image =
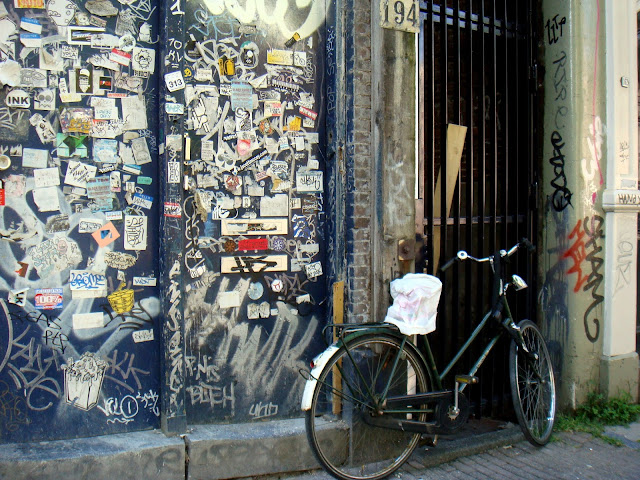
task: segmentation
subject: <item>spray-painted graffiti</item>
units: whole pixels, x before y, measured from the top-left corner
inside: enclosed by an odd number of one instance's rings
[[[597,317],[598,313],[594,310],[605,300],[599,289],[604,277],[600,271],[604,263],[604,259],[599,253],[604,249],[598,240],[604,237],[603,227],[604,219],[597,215],[578,221],[568,237],[572,243],[568,250],[564,253],[563,258],[570,259],[574,262],[567,271],[567,274],[576,274],[577,276],[574,292],[584,291],[591,292],[592,300],[584,315],[584,327],[587,338],[592,342],[598,341],[600,331],[600,321]]]
[[[553,208],[557,211],[561,211],[571,204],[572,191],[567,186],[567,179],[564,168],[565,166],[565,156],[562,151],[565,145],[561,135],[558,131],[554,131],[551,136],[551,142],[553,149],[553,156],[549,160],[552,166],[555,177],[551,182],[551,186],[555,189],[552,196],[552,202]]]
[[[619,240],[616,250],[615,279],[614,296],[621,290],[630,285],[632,278],[635,273],[633,267],[633,257],[635,249],[634,243],[628,240],[626,235]]]
[[[133,0],[116,6],[83,1],[66,8],[64,2],[48,2],[45,9],[31,3],[5,4],[0,50],[0,70],[4,87],[0,95],[0,151],[2,156],[0,215],[0,442],[49,440],[102,433],[104,422],[96,423],[95,407],[101,396],[116,397],[123,391],[159,391],[159,366],[155,360],[159,344],[147,333],[145,342],[135,342],[130,331],[145,328],[152,331],[160,310],[156,285],[138,285],[139,289],[124,288],[136,278],[156,278],[156,239],[146,233],[155,229],[158,189],[156,181],[158,147],[156,122],[152,113],[156,111],[155,45],[158,41],[157,7],[148,0]],[[139,428],[155,427],[159,423],[154,412],[139,413]],[[21,24],[29,34],[19,33]],[[130,430],[123,423],[119,431]]]
[[[128,394],[121,398],[111,397],[104,399],[103,404],[96,407],[107,417],[107,423],[111,424],[118,423],[127,424],[135,421],[136,417],[141,410],[147,410],[157,417],[160,415],[158,394],[152,390],[143,393],[139,392],[135,395]]]
[[[562,38],[563,34],[564,26],[566,23],[566,17],[562,17],[558,14],[552,18],[547,20],[545,27],[547,34],[547,39],[549,44],[552,45],[558,42]]]

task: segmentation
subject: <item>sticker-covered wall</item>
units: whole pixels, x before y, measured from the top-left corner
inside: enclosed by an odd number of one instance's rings
[[[157,167],[157,90],[156,59],[158,7],[148,0],[119,1],[101,0],[3,0],[0,9],[0,258],[0,442],[17,442],[93,435],[157,427],[159,420],[159,355],[157,255],[158,196]]]
[[[184,91],[185,124],[184,169],[185,178],[183,275],[185,282],[183,299],[186,343],[185,374],[185,400],[188,422],[241,421],[299,416],[299,402],[303,385],[298,372],[320,348],[320,330],[325,321],[327,298],[325,168],[325,97],[323,93],[327,36],[325,22],[329,1],[285,2],[267,3],[262,0],[251,0],[242,3],[214,1],[188,2],[185,6],[184,72],[167,72],[164,78],[167,88]]]

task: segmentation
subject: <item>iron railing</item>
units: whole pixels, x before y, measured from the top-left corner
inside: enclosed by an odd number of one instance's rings
[[[421,3],[422,28],[420,35],[419,104],[420,112],[418,178],[416,208],[416,233],[423,246],[422,255],[417,259],[416,270],[438,275],[443,281],[443,293],[439,311],[435,353],[441,364],[454,353],[469,335],[491,300],[489,272],[469,261],[443,274],[436,269],[462,248],[477,256],[485,256],[498,249],[511,247],[521,236],[536,241],[536,188],[535,151],[536,119],[535,112],[536,92],[534,0],[441,0]],[[477,413],[495,414],[510,406],[508,379],[508,351],[505,343],[480,370],[481,387],[473,389],[471,398]],[[514,268],[532,287],[513,304],[516,318],[535,318],[535,256],[521,253]],[[462,149],[455,146],[455,137],[461,138]],[[443,171],[442,186],[438,189],[438,176]]]

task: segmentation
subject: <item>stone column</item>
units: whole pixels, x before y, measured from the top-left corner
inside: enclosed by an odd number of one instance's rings
[[[638,116],[637,100],[638,96],[636,20],[637,10],[636,0],[607,0],[606,5],[606,39],[607,130],[607,148],[610,153],[606,176],[606,187],[603,197],[603,207],[605,211],[605,289],[602,356],[600,370],[600,391],[608,397],[615,397],[627,392],[637,402],[638,392],[638,356],[636,352],[637,290],[637,225],[640,208],[640,192],[638,188],[638,150],[637,146],[638,128],[637,120]]]
[[[598,380],[603,349],[605,282],[605,230],[607,226],[602,204],[609,153],[606,104],[605,23],[605,0],[543,0],[541,29],[544,112],[542,132],[541,186],[541,229],[539,233],[541,282],[541,326],[548,339],[556,373],[559,407],[574,407],[585,400],[588,392],[593,391]]]

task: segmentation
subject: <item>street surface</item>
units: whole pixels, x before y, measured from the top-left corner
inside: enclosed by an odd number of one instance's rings
[[[521,440],[509,445],[499,446],[478,454],[461,457],[450,462],[428,467],[430,463],[429,454],[438,447],[419,447],[408,463],[390,478],[398,480],[449,480],[453,479],[476,480],[514,479],[523,480],[581,480],[585,479],[602,480],[640,480],[640,424],[633,424],[631,430],[620,426],[606,432],[624,442],[624,446],[615,446],[585,433],[555,433],[550,443],[541,448],[534,447],[525,440]],[[319,470],[297,475],[279,477],[288,480],[329,480],[333,477]]]

